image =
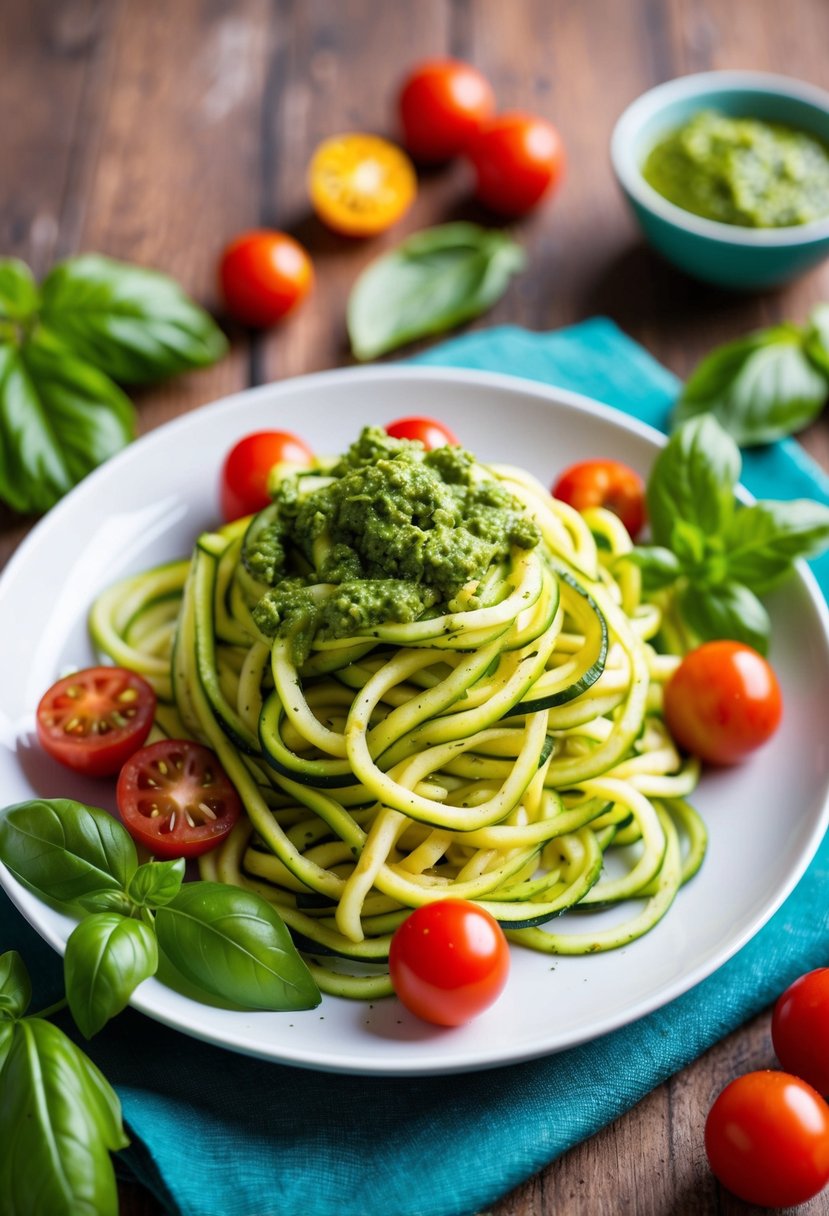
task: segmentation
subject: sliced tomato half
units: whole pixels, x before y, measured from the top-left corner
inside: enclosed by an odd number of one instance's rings
[[[41,746],[52,757],[74,771],[95,777],[116,774],[126,760],[145,742],[153,723],[156,701],[154,690],[139,674],[122,668],[102,666],[80,670],[56,682],[42,697],[36,710],[36,729]]]
[[[238,793],[213,752],[194,741],[165,739],[145,747],[133,755],[122,768],[117,785],[117,806],[123,822],[134,839],[160,858],[194,857],[210,850],[222,841],[240,818],[243,807]]]

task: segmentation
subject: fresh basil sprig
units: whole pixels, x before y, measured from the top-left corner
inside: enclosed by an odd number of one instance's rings
[[[135,416],[131,402],[116,384],[144,383],[212,363],[226,351],[227,341],[212,319],[167,276],[94,254],[71,258],[55,266],[39,287],[27,265],[17,259],[0,259],[0,498],[19,512],[44,512],[86,475],[134,438]]]
[[[244,1008],[278,1010],[314,1008],[320,1001],[319,991],[276,911],[260,896],[223,883],[184,883],[184,860],[139,864],[132,839],[120,823],[104,811],[68,800],[36,800],[10,807],[0,817],[0,859],[17,879],[66,912],[83,917],[68,939],[63,965],[69,1006],[81,1031],[89,1038],[126,1005],[137,985],[157,971],[159,946],[176,971],[214,997]]]
[[[662,605],[666,626],[679,636],[676,648],[685,649],[706,640],[729,638],[744,642],[765,654],[768,648],[770,628],[769,617],[759,597],[781,582],[791,571],[795,559],[814,557],[829,545],[829,508],[812,500],[760,501],[751,505],[741,504],[735,493],[741,470],[741,456],[734,440],[709,413],[682,423],[655,460],[647,486],[647,501],[653,544],[637,548],[621,560],[631,560],[640,566],[644,591]]]
[[[348,301],[347,324],[353,352],[359,360],[368,360],[417,339],[445,331],[483,313],[503,295],[513,274],[522,269],[526,260],[521,246],[505,233],[462,221],[422,230],[370,264],[357,280]]]
[[[816,306],[805,328],[790,324],[773,326],[717,348],[701,361],[685,385],[674,414],[676,424],[706,412],[712,413],[740,446],[768,443],[801,430],[817,417],[829,396],[829,304]]]
[[[0,1189],[5,1210],[39,1216],[74,1216],[81,1212],[117,1216],[118,1196],[110,1153],[127,1146],[118,1097],[93,1063],[46,1015],[67,1004],[79,1029],[88,1039],[124,1008],[138,985],[158,970],[160,949],[173,969],[207,994],[237,1008],[278,1010],[314,1008],[320,1001],[320,992],[276,911],[257,894],[219,883],[184,883],[184,860],[138,864],[134,843],[122,826],[105,812],[73,801],[56,799],[21,803],[0,813],[0,859],[21,882],[68,913],[83,915],[67,940],[64,962],[66,1000],[39,1015],[26,1016],[31,999],[30,977],[20,956],[12,950],[0,956]]]

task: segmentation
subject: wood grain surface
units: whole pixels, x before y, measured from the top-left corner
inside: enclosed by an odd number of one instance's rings
[[[734,296],[693,283],[661,263],[640,241],[610,173],[607,139],[623,107],[646,88],[682,73],[725,67],[770,69],[829,87],[829,2],[823,0],[430,0],[0,0],[0,254],[21,256],[42,274],[58,256],[93,249],[168,271],[204,304],[219,311],[214,270],[221,246],[244,227],[267,225],[290,230],[307,245],[316,263],[317,290],[296,317],[268,335],[252,336],[228,323],[233,351],[217,367],[136,394],[141,431],[247,385],[349,363],[343,319],[348,291],[362,266],[408,231],[454,216],[487,219],[470,201],[463,164],[423,175],[416,205],[394,232],[368,242],[344,241],[326,232],[309,213],[304,178],[310,154],[319,139],[348,128],[395,135],[394,95],[404,70],[419,58],[447,53],[474,61],[493,82],[502,108],[535,110],[558,124],[568,151],[568,177],[557,198],[516,227],[530,254],[529,267],[479,326],[508,322],[545,330],[600,313],[610,316],[680,376],[712,345],[778,319],[802,320],[815,300],[829,298],[829,265],[778,293]],[[489,1216],[735,1215],[753,1211],[721,1191],[706,1168],[702,1142],[704,1116],[719,1088],[740,1072],[773,1064],[767,1014],[732,1035],[626,1115],[491,1207]],[[0,559],[7,558],[33,522],[0,509]],[[161,1209],[140,1187],[122,1187],[122,1216],[159,1216]],[[820,420],[801,438],[806,447],[829,469],[829,423]],[[829,1211],[826,1195],[798,1210],[807,1216]]]

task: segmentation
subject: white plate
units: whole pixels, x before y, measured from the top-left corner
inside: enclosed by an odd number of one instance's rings
[[[390,999],[371,1006],[328,998],[312,1012],[238,1014],[198,1004],[150,979],[140,986],[132,1002],[137,1009],[188,1034],[249,1054],[312,1068],[357,1073],[407,1074],[469,1070],[532,1058],[592,1039],[662,1006],[709,974],[755,934],[788,894],[814,854],[829,819],[829,757],[824,712],[829,666],[827,610],[812,577],[804,568],[770,604],[774,628],[773,657],[787,707],[782,726],[771,745],[738,770],[706,775],[694,799],[711,832],[706,864],[655,930],[626,949],[599,956],[553,959],[516,948],[510,981],[496,1005],[467,1027],[446,1031],[417,1022]],[[423,412],[443,419],[483,459],[521,464],[549,484],[560,469],[587,456],[613,456],[646,473],[662,440],[657,432],[575,394],[492,374],[388,366],[321,374],[248,391],[178,419],[136,443],[92,475],[45,518],[12,559],[0,583],[0,788],[6,805],[35,796],[66,796],[113,808],[112,784],[80,780],[42,756],[33,739],[33,712],[40,695],[62,671],[94,659],[84,628],[88,608],[100,589],[122,576],[188,552],[199,530],[217,522],[217,474],[226,449],[244,433],[272,425],[297,431],[322,453],[342,450],[365,424]],[[3,885],[26,917],[52,946],[61,951],[72,924],[25,891],[0,867]]]

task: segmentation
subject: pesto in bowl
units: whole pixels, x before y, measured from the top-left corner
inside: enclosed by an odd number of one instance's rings
[[[751,228],[778,228],[806,224],[829,215],[829,147],[817,136],[784,124],[747,117],[736,117],[705,109],[653,145],[642,166],[642,177],[669,202],[691,213],[716,222]]]

